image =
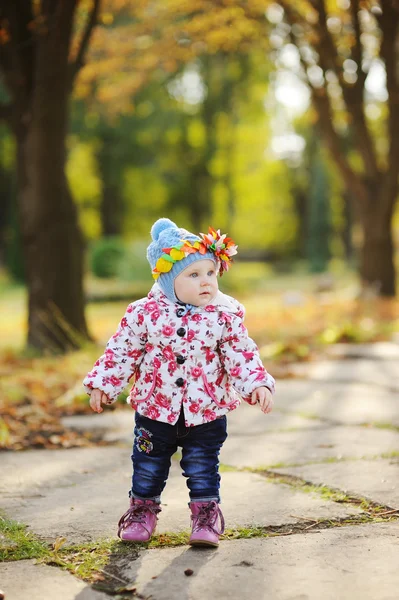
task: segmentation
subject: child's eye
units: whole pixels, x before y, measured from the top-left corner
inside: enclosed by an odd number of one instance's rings
[[[195,278],[199,275],[195,272],[193,273],[192,274],[191,272],[190,277]]]
[[[214,275],[215,271],[214,270],[210,270],[208,273],[208,276],[210,276]]]

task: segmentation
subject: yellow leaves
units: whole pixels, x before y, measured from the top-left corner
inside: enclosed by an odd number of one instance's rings
[[[60,548],[65,545],[66,541],[67,543],[67,538],[60,536],[61,537],[57,537],[53,544],[53,549],[56,554]]]

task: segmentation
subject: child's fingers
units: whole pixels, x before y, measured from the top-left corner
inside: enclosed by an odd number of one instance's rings
[[[112,404],[112,399],[111,401],[105,393],[102,393],[101,401],[103,405],[104,404],[108,405]]]
[[[101,402],[103,393],[99,390],[93,390],[90,397],[90,406],[94,412],[101,413],[103,410],[101,406]]]

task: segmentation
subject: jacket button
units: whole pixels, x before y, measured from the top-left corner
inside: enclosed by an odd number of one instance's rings
[[[175,382],[178,387],[182,387],[184,384],[184,379],[182,378],[178,378]]]
[[[181,328],[177,329],[177,332],[176,332],[178,336],[183,337],[185,335],[186,331],[182,326]]]
[[[178,317],[182,317],[184,315],[185,311],[183,308],[180,308],[176,310],[176,314]]]
[[[181,365],[186,361],[186,358],[184,356],[180,355],[179,354],[176,358],[176,362]]]

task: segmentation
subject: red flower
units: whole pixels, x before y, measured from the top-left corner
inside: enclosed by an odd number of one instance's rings
[[[168,408],[170,405],[170,400],[163,394],[159,392],[155,395],[155,403],[159,406],[164,408]]]
[[[156,406],[152,405],[150,406],[149,406],[146,412],[146,415],[148,418],[156,420],[160,415],[160,411],[159,410]]]
[[[172,346],[167,346],[162,349],[162,354],[166,360],[173,360],[175,359],[175,355],[171,347]]]
[[[121,321],[120,326],[123,328],[127,326],[128,325],[126,317],[123,317]]]
[[[175,333],[175,329],[170,325],[166,325],[168,324],[164,325],[162,329],[162,333],[165,337],[169,337],[173,335]]]
[[[159,358],[155,357],[153,361],[154,368],[159,369],[161,366],[161,362]]]
[[[203,416],[206,421],[211,421],[215,420],[217,416],[215,412],[215,411],[212,410],[208,408],[203,411]]]
[[[145,311],[150,313],[156,310],[157,308],[157,304],[155,301],[151,301],[146,303],[145,302],[144,309]]]
[[[146,343],[145,348],[145,350],[147,353],[151,353],[153,351],[154,347],[154,345],[150,343]]]
[[[230,373],[232,377],[237,377],[241,374],[242,370],[242,368],[238,366],[236,366],[231,369]]]
[[[194,413],[195,415],[200,409],[200,404],[195,402],[191,402],[189,408],[190,412]]]
[[[196,379],[198,379],[202,374],[202,369],[199,367],[193,367],[191,370],[191,375]]]
[[[151,321],[154,323],[158,320],[160,316],[160,312],[157,310],[156,310],[151,313]]]
[[[141,357],[142,351],[139,349],[132,348],[127,354],[128,357],[136,360]]]
[[[189,330],[187,334],[187,341],[190,342],[194,339],[195,335],[195,332],[193,330]]]
[[[137,321],[139,325],[142,325],[144,321],[144,315],[141,313],[139,313],[137,317]]]
[[[192,320],[197,323],[202,321],[202,316],[200,314],[196,313],[192,316]]]
[[[176,362],[172,362],[172,361],[168,363],[168,371],[170,375],[173,375],[177,368],[177,366]]]
[[[117,387],[121,386],[122,384],[121,380],[117,377],[114,375],[109,378],[109,383],[114,386]]]
[[[171,424],[173,424],[175,420],[175,415],[174,413],[170,413],[167,418],[168,422]]]

